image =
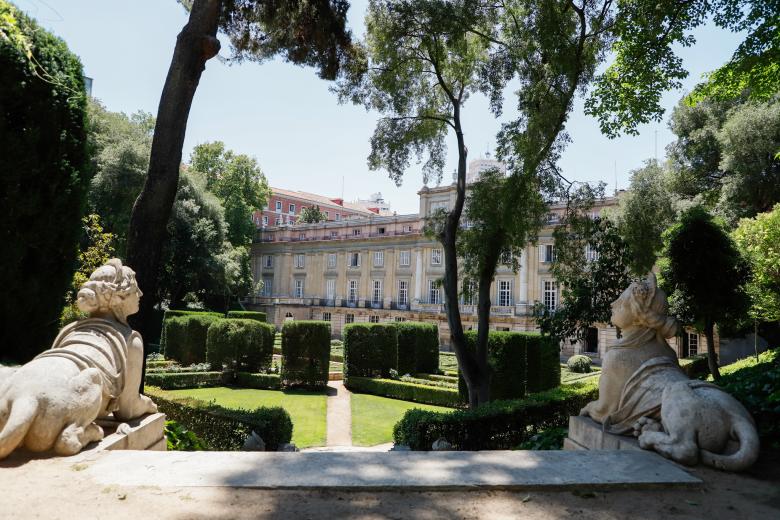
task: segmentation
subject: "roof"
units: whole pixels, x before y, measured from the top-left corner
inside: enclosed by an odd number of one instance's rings
[[[293,197],[311,202],[316,204],[325,205],[332,207],[342,207],[347,210],[360,214],[369,215],[375,213],[360,205],[344,201],[341,205],[334,201],[337,200],[341,200],[335,197],[332,199],[328,197],[311,193],[300,191],[288,190],[279,188],[271,187],[272,193],[283,196]]]

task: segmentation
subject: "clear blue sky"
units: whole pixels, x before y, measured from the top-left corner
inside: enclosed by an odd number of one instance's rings
[[[423,183],[419,167],[411,167],[399,189],[383,172],[369,172],[366,163],[370,138],[378,115],[353,105],[339,105],[327,82],[318,79],[314,71],[278,61],[227,66],[211,59],[203,75],[191,110],[183,156],[186,161],[193,146],[204,141],[223,140],[230,149],[256,157],[271,185],[339,197],[344,179],[344,198],[351,200],[380,191],[398,213],[417,212],[418,202],[416,193]],[[177,34],[186,22],[186,14],[176,0],[11,0],[63,39],[83,61],[85,73],[94,79],[93,94],[111,110],[131,113],[141,109],[155,114]],[[618,187],[627,187],[629,171],[655,155],[656,133],[658,155],[662,159],[665,146],[674,139],[665,122],[642,126],[640,136],[609,140],[601,135],[595,120],[582,114],[582,100],[578,102],[567,126],[572,139],[561,161],[562,171],[570,178],[589,181],[604,180],[613,190],[616,168]],[[695,33],[698,44],[679,53],[691,74],[682,91],[668,93],[663,100],[668,113],[684,92],[697,83],[702,74],[717,67],[727,60],[740,40],[736,36],[708,25]],[[492,147],[500,123],[489,114],[486,99],[475,97],[469,100],[464,111],[464,126],[471,159],[479,156]],[[356,35],[363,35],[367,0],[353,0],[348,22]],[[448,182],[457,160],[451,147],[444,182]],[[509,109],[515,104],[509,92],[506,104]]]

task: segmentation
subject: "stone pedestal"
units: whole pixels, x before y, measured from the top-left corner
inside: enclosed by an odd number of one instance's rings
[[[116,431],[121,422],[111,418],[100,418],[95,422],[104,429],[105,435],[104,439],[98,443],[91,444],[85,449],[92,451],[115,450],[142,450],[165,451],[167,446],[164,433],[165,415],[161,413],[152,413],[126,422],[130,428],[126,434],[120,433]]]
[[[568,435],[564,440],[564,450],[641,450],[636,439],[632,437],[612,434],[603,432],[602,426],[588,417],[576,416],[570,417]]]

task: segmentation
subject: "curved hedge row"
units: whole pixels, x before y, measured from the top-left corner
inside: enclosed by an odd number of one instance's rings
[[[346,380],[345,384],[349,390],[359,393],[363,393],[433,405],[452,407],[460,406],[458,391],[453,388],[440,387],[388,379],[370,378],[353,376]]]

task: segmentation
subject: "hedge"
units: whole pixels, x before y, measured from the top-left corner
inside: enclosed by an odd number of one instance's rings
[[[458,390],[454,389],[406,382],[395,380],[353,376],[346,379],[345,384],[347,388],[354,392],[371,394],[380,396],[426,404],[451,407],[459,406]]]
[[[544,336],[538,333],[525,332],[521,333],[527,340],[527,367],[526,392],[530,394],[555,389],[561,384],[560,346],[558,342],[549,336]]]
[[[567,367],[570,372],[581,374],[586,374],[591,372],[591,368],[592,362],[589,356],[578,354],[570,357],[567,361]]]
[[[271,366],[272,358],[274,326],[253,320],[240,319],[216,320],[209,328],[207,335],[207,360],[213,368],[219,370],[226,366],[237,371],[257,372]]]
[[[488,365],[490,373],[490,400],[496,400],[520,398],[526,394],[528,372],[527,365],[527,350],[530,342],[528,334],[516,332],[490,331],[488,338]],[[468,331],[466,335],[466,347],[473,354],[476,350],[477,331]],[[459,389],[462,402],[468,402],[468,390],[459,368]]]
[[[283,386],[323,387],[327,385],[329,376],[330,340],[331,331],[330,323],[322,321],[291,321],[285,323],[282,329],[282,364],[281,377]]]
[[[211,372],[191,372],[147,373],[145,377],[145,384],[155,386],[165,390],[181,389],[188,388],[198,388],[220,386],[222,385],[221,372],[213,371]]]
[[[437,325],[429,323],[417,322],[400,322],[394,324],[397,330],[397,339],[398,345],[396,366],[399,374],[434,373],[438,371],[439,365],[439,338]]]
[[[267,322],[267,314],[263,312],[253,311],[228,311],[227,316],[228,319],[252,319],[263,323]]]
[[[392,323],[385,323],[373,324],[360,323],[345,325],[344,330],[344,371],[345,379],[353,376],[364,377],[371,377],[375,376],[388,377],[391,369],[395,369],[397,362],[397,352],[398,346],[396,326]]]
[[[494,401],[483,405],[473,410],[456,410],[452,412],[433,412],[416,409],[408,410],[394,428],[394,440],[396,444],[409,446],[412,450],[423,451],[431,450],[433,442],[442,437],[452,444],[455,450],[491,450],[512,449],[529,440],[533,435],[550,428],[567,426],[570,415],[577,415],[583,406],[598,397],[598,386],[596,381],[565,386],[517,400]]]
[[[266,374],[242,372],[235,373],[235,378],[233,384],[238,387],[244,388],[277,390],[281,388],[281,377],[277,374]]]
[[[702,378],[710,374],[708,362],[708,355],[703,354],[687,358],[680,359],[679,362],[681,368],[689,378],[694,379]]]
[[[211,450],[220,451],[240,451],[247,437],[254,431],[262,438],[268,451],[276,451],[281,444],[289,443],[292,437],[293,424],[289,414],[283,407],[260,407],[254,410],[230,409],[193,399],[170,400],[163,397],[151,387],[149,394],[157,405],[160,412],[165,413],[168,419],[176,421],[205,441]]]
[[[211,314],[173,316],[164,322],[165,349],[164,353],[167,359],[174,359],[184,366],[206,362],[206,348],[207,332],[210,325],[221,318]]]
[[[160,337],[160,352],[166,352],[167,343],[166,324],[169,319],[176,317],[190,316],[194,315],[205,316],[203,315],[223,318],[225,316],[221,313],[209,311],[196,311],[188,310],[170,309],[163,312],[162,325]]]

